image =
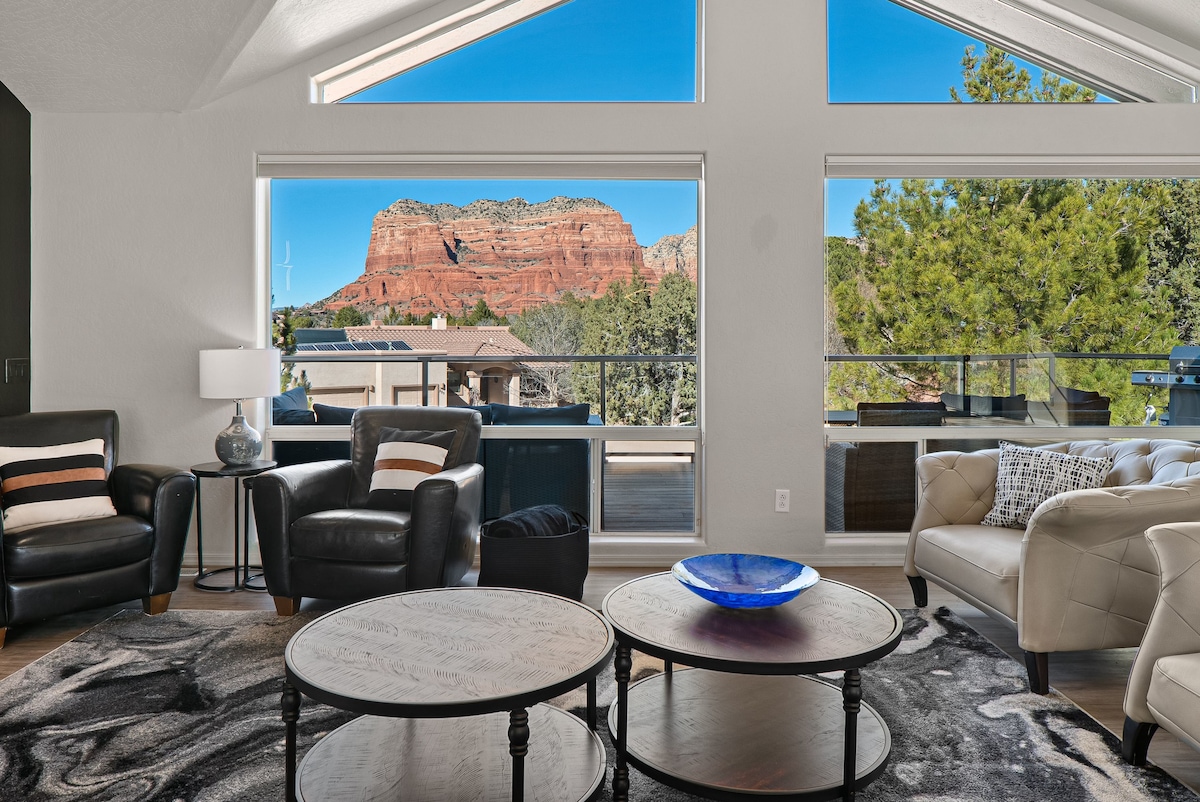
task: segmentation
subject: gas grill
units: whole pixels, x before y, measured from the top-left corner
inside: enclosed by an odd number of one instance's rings
[[[1165,388],[1169,389],[1168,414],[1165,421],[1160,416],[1160,425],[1200,425],[1200,346],[1175,346],[1169,354],[1169,371],[1133,371],[1132,385]]]

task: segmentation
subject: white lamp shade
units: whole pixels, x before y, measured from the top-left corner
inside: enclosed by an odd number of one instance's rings
[[[274,348],[258,349],[239,349],[212,349],[200,351],[199,370],[200,397],[216,399],[241,399],[274,396],[280,392],[280,378],[281,364],[280,351]]]

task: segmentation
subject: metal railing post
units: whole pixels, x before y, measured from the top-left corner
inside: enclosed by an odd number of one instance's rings
[[[607,425],[606,404],[606,370],[607,360],[601,359],[599,362],[599,385],[600,407],[600,416],[602,424]]]
[[[428,390],[429,372],[429,359],[425,358],[421,360],[421,384],[422,382],[421,392],[422,406],[429,406]]]

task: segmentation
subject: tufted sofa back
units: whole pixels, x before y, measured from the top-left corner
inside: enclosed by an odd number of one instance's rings
[[[1114,463],[1103,485],[1109,487],[1165,483],[1194,476],[1200,476],[1200,444],[1168,439],[1134,439],[1125,441],[1090,440],[1060,443],[1044,446],[1045,449],[1087,457],[1111,457]]]

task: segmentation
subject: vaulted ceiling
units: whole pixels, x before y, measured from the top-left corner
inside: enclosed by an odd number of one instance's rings
[[[410,29],[471,8],[473,0],[87,0],[3,0],[0,4],[0,80],[30,111],[181,111],[198,108],[215,99],[326,52],[390,26]],[[1146,63],[1149,76],[1166,70],[1184,85],[1195,86],[1200,76],[1200,0],[893,0],[936,17],[942,8],[961,16],[967,8],[965,25],[981,36],[997,27],[997,38],[1004,39],[1012,12],[1071,29],[1071,35],[1097,45],[1091,49],[1116,51],[1124,66]],[[1079,72],[1118,71],[1125,67],[1102,64]],[[1058,46],[1049,41],[1044,49],[1053,53]],[[1145,99],[1135,90],[1129,97]]]

